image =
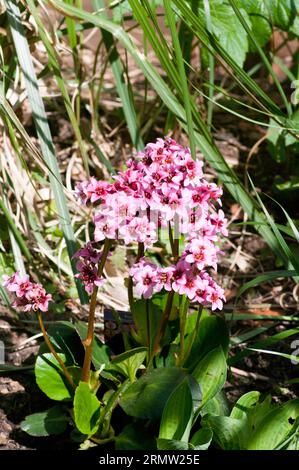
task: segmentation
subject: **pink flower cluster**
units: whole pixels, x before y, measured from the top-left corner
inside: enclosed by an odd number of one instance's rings
[[[13,304],[13,308],[19,308],[23,311],[35,311],[40,310],[44,312],[48,311],[48,306],[50,301],[52,301],[52,296],[45,291],[41,284],[31,282],[28,275],[21,276],[18,271],[11,276],[4,275],[3,278],[4,282],[3,283],[4,287],[6,287],[8,291],[15,294],[16,298]]]
[[[145,259],[141,260],[131,268],[130,274],[133,278],[136,295],[147,298],[162,290],[173,290],[205,305],[211,303],[212,309],[221,308],[224,297],[223,291],[212,279],[207,269],[216,269],[218,256],[220,252],[218,245],[221,235],[227,236],[226,220],[223,211],[216,209],[215,204],[221,202],[222,190],[216,184],[205,181],[202,171],[202,162],[193,160],[189,149],[178,144],[173,139],[167,138],[148,144],[143,151],[138,153],[136,157],[128,161],[126,170],[118,173],[112,183],[97,181],[94,177],[77,185],[75,193],[81,203],[86,205],[91,203],[96,205],[94,240],[96,242],[106,239],[122,239],[126,245],[135,242],[143,243],[146,250],[158,240],[158,232],[161,227],[170,228],[174,231],[173,238],[178,238],[184,233],[186,245],[184,252],[176,265],[168,268],[161,268]],[[78,277],[83,280],[89,290],[98,282],[95,264],[85,260],[79,267],[80,273]]]
[[[98,264],[101,258],[102,253],[89,241],[84,247],[80,249],[74,254],[73,258],[75,259],[79,258],[79,261],[77,262],[76,267],[79,273],[74,276],[79,279],[83,282],[86,291],[90,294],[92,293],[94,286],[102,286],[104,282],[104,279],[98,275]]]
[[[212,310],[218,309],[222,309],[225,298],[224,291],[212,278],[205,270],[199,270],[195,263],[188,263],[186,260],[185,252],[182,257],[175,266],[161,268],[144,257],[130,269],[130,276],[132,276],[135,295],[139,297],[149,298],[163,289],[170,291],[172,290],[181,295],[186,295],[192,301],[197,302],[204,306],[211,304]]]
[[[138,153],[137,157],[128,161],[126,170],[114,176],[115,181],[111,183],[97,180],[93,177],[86,181],[80,183],[76,186],[75,194],[82,204],[97,203],[97,211],[94,218],[95,228],[95,241],[100,241],[106,238],[115,239],[123,239],[126,245],[133,242],[143,242],[147,248],[157,241],[157,229],[162,226],[167,227],[168,222],[174,224],[175,218],[179,217],[179,233],[196,234],[201,230],[214,241],[219,233],[227,235],[224,215],[222,211],[211,210],[213,201],[219,201],[223,191],[213,183],[209,183],[203,178],[202,169],[202,162],[193,160],[189,149],[178,144],[172,139],[157,139],[156,143],[149,143],[143,151]]]

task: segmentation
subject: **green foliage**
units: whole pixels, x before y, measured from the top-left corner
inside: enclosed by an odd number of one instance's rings
[[[126,426],[116,438],[115,446],[116,450],[156,450],[156,442],[151,432],[142,424],[134,423]]]
[[[199,384],[202,392],[202,406],[204,405],[218,393],[222,388],[225,382],[226,378],[227,366],[226,359],[221,346],[218,347],[209,352],[197,365],[193,371],[192,375]]]
[[[188,377],[187,377],[176,387],[168,399],[164,408],[161,421],[159,433],[159,440],[171,440],[188,442],[192,423],[194,409],[192,395]]]
[[[97,430],[99,422],[101,410],[101,404],[95,395],[90,389],[90,385],[81,381],[76,389],[74,400],[74,414],[75,422],[76,426],[81,433],[89,436],[95,433]]]
[[[66,401],[71,400],[72,396],[69,385],[67,383],[62,372],[62,368],[58,362],[51,353],[45,353],[38,356],[36,361],[35,368],[35,375],[37,384],[42,391],[50,398],[54,400],[61,401]],[[61,360],[65,363],[66,359],[63,354],[58,354]]]
[[[291,440],[298,430],[299,400],[297,399],[291,400],[282,405],[276,406],[271,405],[271,398],[269,397],[261,402],[259,400],[260,396],[259,392],[250,392],[240,398],[231,413],[230,417],[222,416],[205,415],[203,419],[203,426],[206,426],[213,431],[213,441],[221,448],[227,450],[273,450],[279,448],[284,443],[287,438]]]
[[[186,373],[178,368],[169,367],[165,368],[155,369],[150,371],[145,374],[135,382],[129,386],[122,396],[120,403],[120,405],[125,412],[130,416],[142,419],[156,420],[161,418],[163,411],[165,405],[174,388],[183,381],[186,376]]]
[[[75,205],[70,191],[73,187],[73,168],[83,166],[86,174],[114,174],[114,160],[108,160],[105,148],[121,135],[122,149],[130,142],[138,150],[147,136],[161,131],[161,121],[166,121],[165,132],[187,133],[193,157],[200,151],[233,198],[247,214],[248,224],[256,229],[286,269],[267,271],[242,285],[237,296],[237,301],[250,289],[262,283],[288,277],[298,281],[298,251],[299,233],[296,221],[281,207],[287,226],[279,225],[264,203],[253,181],[250,188],[246,187],[214,142],[214,131],[220,122],[214,119],[217,107],[251,125],[265,127],[267,132],[255,149],[264,142],[276,168],[282,169],[273,180],[274,194],[294,196],[299,189],[299,173],[296,166],[298,150],[298,111],[288,97],[289,84],[298,78],[298,65],[294,53],[292,70],[285,64],[272,43],[273,33],[287,41],[299,35],[299,0],[215,0],[191,2],[184,0],[111,1],[95,0],[91,1],[92,12],[84,9],[81,1],[40,0],[42,6],[56,8],[63,20],[56,30],[46,23],[36,2],[18,2],[6,0],[8,28],[0,41],[3,70],[0,94],[0,110],[5,147],[16,157],[16,183],[1,161],[0,234],[0,273],[10,274],[16,268],[25,273],[26,266],[41,278],[43,269],[65,289],[69,298],[77,296],[72,276],[75,271],[73,256],[78,241],[89,235],[89,222],[84,211]],[[47,328],[49,338],[72,379],[74,387],[66,380],[63,369],[45,344],[41,345],[34,369],[37,385],[51,400],[64,402],[44,412],[28,415],[20,427],[33,437],[64,433],[70,423],[75,429],[71,435],[86,448],[96,443],[122,450],[207,450],[210,446],[228,450],[298,449],[299,403],[297,399],[274,405],[270,395],[264,399],[257,390],[244,394],[230,410],[224,387],[228,366],[236,364],[250,354],[274,354],[289,360],[295,356],[266,349],[299,333],[298,327],[286,328],[271,336],[268,325],[239,332],[230,339],[225,317],[235,322],[234,314],[213,315],[206,311],[189,311],[184,324],[182,297],[175,293],[164,335],[156,345],[169,294],[163,291],[152,298],[135,301],[131,309],[135,330],[122,333],[123,343],[106,345],[93,334],[91,359],[92,369],[86,382],[82,381],[82,367],[86,350],[87,326],[85,322],[56,322]],[[53,114],[70,120],[73,159],[64,158],[64,145],[52,138]],[[93,30],[101,33],[90,76],[81,59],[84,37]],[[37,75],[31,51],[36,43],[43,45],[49,61]],[[24,99],[31,105],[38,146],[32,138],[32,124],[23,124],[19,107]],[[40,82],[49,77],[58,87],[58,100],[42,96]],[[171,244],[158,243],[149,255],[160,263]],[[25,174],[39,198],[19,192],[18,185]],[[124,249],[121,245],[110,259],[123,274],[126,264],[118,261]],[[60,50],[70,49],[73,68],[61,63]],[[65,313],[64,299],[60,293],[51,313]],[[107,92],[117,103],[103,119]],[[0,370],[8,372],[25,370],[32,367],[5,365]],[[56,149],[56,144],[67,164],[65,176]],[[19,86],[25,93],[15,105],[13,98]],[[40,190],[50,188],[53,194],[44,202]],[[285,315],[276,319],[285,322],[298,322],[298,318]],[[6,305],[10,303],[8,293],[0,285],[0,293]],[[9,65],[6,61],[13,45],[17,55]],[[38,29],[29,33],[30,13]],[[87,298],[78,282],[77,288],[83,304]],[[221,68],[227,72],[219,81],[217,72]],[[277,76],[275,66],[279,67],[286,78]],[[106,77],[110,73],[113,83],[106,87]],[[178,245],[180,254],[185,243],[182,236]],[[143,41],[135,41],[135,26]],[[253,342],[262,332],[266,337]],[[251,320],[249,313],[241,318]],[[30,199],[32,207],[24,207]]]
[[[69,420],[69,416],[64,408],[60,406],[55,406],[44,412],[39,413],[35,413],[26,417],[20,424],[21,429],[25,432],[32,436],[39,437],[43,437],[51,435],[58,435],[62,433],[66,430]]]
[[[140,367],[143,363],[147,354],[147,348],[142,347],[133,349],[129,350],[117,356],[113,357],[110,365],[110,369],[118,371],[126,377],[130,379],[131,382],[134,382],[137,372]]]

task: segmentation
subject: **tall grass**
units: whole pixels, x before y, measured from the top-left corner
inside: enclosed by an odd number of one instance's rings
[[[36,41],[43,44],[48,58],[47,72],[55,80],[78,146],[87,178],[93,165],[87,150],[91,147],[110,174],[115,171],[98,142],[94,131],[101,132],[101,126],[97,126],[90,132],[81,129],[82,107],[81,92],[86,85],[82,72],[81,53],[84,46],[84,35],[94,29],[100,31],[101,36],[95,61],[90,113],[96,123],[101,119],[99,114],[103,77],[98,76],[97,62],[101,53],[113,77],[115,87],[116,99],[120,102],[124,120],[132,147],[138,150],[143,147],[142,130],[146,133],[154,129],[154,120],[162,109],[170,124],[187,133],[193,157],[200,151],[209,163],[232,196],[248,215],[249,220],[275,253],[284,263],[288,274],[298,272],[299,266],[298,262],[258,195],[251,189],[247,189],[215,144],[213,136],[213,114],[217,106],[224,106],[216,96],[216,92],[241,108],[237,116],[267,127],[271,118],[277,128],[296,137],[298,132],[293,116],[294,110],[288,100],[284,90],[273,70],[270,56],[259,45],[254,32],[248,26],[234,0],[228,0],[260,56],[260,64],[248,71],[237,64],[221,45],[214,35],[208,0],[203,1],[207,22],[193,11],[185,0],[162,1],[164,7],[157,10],[154,2],[129,0],[131,11],[129,21],[115,22],[104,0],[92,0],[93,12],[85,11],[81,1],[41,0],[27,0],[24,15],[33,15],[37,28]],[[5,0],[11,34],[17,56],[16,64],[6,68],[4,86],[0,91],[0,112],[8,127],[11,144],[19,161],[24,150],[43,170],[49,179],[56,203],[57,217],[62,227],[70,261],[76,247],[76,241],[71,221],[74,204],[64,188],[46,112],[40,91],[29,47],[32,40],[26,36],[17,2]],[[13,108],[6,99],[6,94],[19,71],[21,72],[32,111],[40,146],[34,145]],[[150,89],[155,95],[153,117],[144,121],[144,106],[140,105],[140,93],[131,81],[126,62],[127,54],[136,71],[143,73],[145,90]],[[70,48],[76,85],[75,95],[60,64],[59,53],[61,43]],[[209,60],[209,72],[206,80],[195,68],[192,59],[193,44],[207,49]],[[14,218],[10,216],[2,196],[1,206],[17,245],[28,260],[31,255],[24,237],[16,227]],[[277,101],[265,92],[254,77],[254,73],[261,68],[271,77],[278,93]],[[57,253],[53,254],[36,228],[36,223],[31,212],[29,226],[34,238],[52,262],[58,263]],[[215,85],[215,68],[221,64],[230,78],[230,84],[226,89]],[[48,25],[43,11],[50,8],[59,14],[59,29],[55,31]],[[240,89],[248,101],[237,101],[231,93],[234,88]],[[139,43],[132,32],[135,27],[142,32],[143,43]],[[65,273],[70,273],[65,260],[60,265]],[[79,295],[83,303],[86,299],[78,284]],[[152,105],[146,92],[145,107]],[[258,119],[246,116],[250,109]],[[204,97],[205,110],[199,100],[199,96]],[[144,53],[144,43],[151,53]],[[224,110],[235,113],[228,105]],[[111,8],[117,8],[119,3],[115,1]],[[22,161],[23,169],[26,162]]]

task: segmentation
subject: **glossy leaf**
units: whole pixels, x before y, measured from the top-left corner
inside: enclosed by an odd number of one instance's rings
[[[299,399],[294,399],[275,409],[266,414],[256,430],[248,436],[247,447],[248,450],[273,450],[287,437],[294,428],[294,424],[299,416]]]
[[[63,374],[61,367],[58,362],[51,353],[45,353],[38,356],[36,361],[35,368],[35,372],[36,380],[37,384],[42,391],[51,399],[61,401],[66,400],[70,400],[72,396],[69,386]],[[57,355],[65,362],[65,357],[62,353]]]
[[[143,363],[146,357],[147,353],[147,348],[143,347],[132,349],[114,357],[111,362],[109,369],[113,369],[118,371],[127,377],[133,382],[135,379],[136,374],[138,370]]]
[[[221,390],[226,380],[227,368],[226,358],[225,357],[221,345],[208,353],[198,364],[192,373],[192,375],[199,384],[201,389],[202,395],[202,402],[201,406],[203,406]]]
[[[75,393],[74,404],[74,411],[75,423],[77,427],[82,434],[90,435],[94,434],[97,430],[98,426],[98,422],[100,417],[101,406],[100,402],[95,395],[90,389],[89,383],[81,382],[77,388]]]
[[[158,440],[157,438],[157,446],[158,450],[174,450],[172,451],[179,450],[188,450],[189,446],[187,442],[176,440],[159,438]]]
[[[233,408],[231,414],[230,413],[231,418],[238,419],[242,419],[245,417],[252,407],[257,406],[255,405],[259,402],[260,396],[260,392],[254,391],[247,393],[241,397],[239,399]]]
[[[69,417],[65,409],[59,406],[55,406],[44,412],[36,413],[27,416],[20,424],[20,426],[23,431],[32,436],[41,436],[58,435],[62,433],[66,430],[69,419]]]
[[[193,413],[193,403],[191,391],[188,378],[185,378],[174,390],[167,401],[162,416],[159,434],[159,439],[166,439],[183,441],[188,442],[190,432],[192,423]]]
[[[203,428],[199,430],[192,436],[192,438],[190,442],[194,448],[194,450],[207,450],[211,443],[213,437],[213,433],[211,429],[207,428]]]
[[[161,368],[152,370],[148,372],[128,387],[121,398],[120,405],[126,414],[142,419],[149,419],[153,420],[161,418],[164,407],[170,395],[176,386],[183,381],[186,376],[184,371],[174,367],[170,367],[168,368]]]
[[[225,355],[227,354],[229,341],[229,336],[227,326],[225,320],[221,317],[209,315],[201,317],[198,334],[193,344],[189,357],[183,366],[188,367],[191,372],[197,364],[199,360],[203,358],[208,352],[221,345],[222,348]],[[186,348],[188,343],[188,342],[192,337],[192,332],[186,337]]]

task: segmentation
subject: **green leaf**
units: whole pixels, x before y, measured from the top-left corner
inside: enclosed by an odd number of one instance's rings
[[[109,369],[113,369],[118,371],[127,377],[133,382],[134,382],[136,374],[138,370],[144,361],[146,357],[147,353],[147,348],[143,347],[139,347],[125,352],[113,358],[110,365]]]
[[[62,433],[66,430],[69,419],[69,417],[66,413],[66,410],[60,406],[55,406],[44,412],[36,413],[27,416],[20,424],[20,426],[23,431],[32,436],[42,436],[57,435]]]
[[[255,432],[248,435],[247,448],[249,450],[273,450],[287,437],[294,428],[294,424],[299,416],[299,399],[293,399],[278,408],[274,409],[265,415]]]
[[[225,394],[223,390],[221,390],[211,399],[201,408],[200,415],[203,416],[206,414],[216,415],[219,416],[228,416],[230,412],[230,409],[228,401]]]
[[[74,405],[74,411],[75,423],[77,427],[81,433],[89,436],[94,434],[98,428],[98,423],[100,418],[101,406],[100,402],[95,395],[90,389],[89,384],[81,381],[75,392]]]
[[[188,378],[187,376],[175,389],[170,396],[166,403],[162,416],[159,433],[159,439],[167,439],[188,442],[193,418],[193,404],[192,395]]]
[[[132,310],[132,316],[137,329],[137,333],[140,338],[140,341],[143,346],[148,346],[149,340],[149,336],[150,338],[151,346],[153,345],[163,312],[161,305],[152,303],[154,302],[150,299],[146,300],[144,298],[133,303]],[[149,320],[150,335],[148,333],[148,320]],[[160,297],[155,300],[157,303]]]
[[[248,42],[247,35],[240,22],[236,16],[231,6],[221,0],[210,0],[211,27],[212,31],[225,51],[232,57],[239,66],[242,66],[245,60],[246,54],[248,50]],[[202,21],[205,20],[205,14],[204,9],[200,8],[199,13]],[[242,13],[246,20],[250,23],[249,17],[243,8]]]
[[[298,4],[296,6],[297,0],[263,0],[269,17],[273,25],[278,27],[285,31],[289,31],[288,30],[294,21],[296,16]]]
[[[161,418],[164,407],[170,395],[176,386],[183,381],[187,374],[184,371],[174,367],[165,368],[155,369],[148,372],[128,387],[121,398],[120,405],[125,412],[130,416],[143,419],[149,419],[153,420]]]
[[[201,388],[202,396],[202,402],[201,406],[203,406],[221,390],[226,380],[227,368],[226,358],[225,358],[222,347],[218,345],[218,347],[209,352],[198,364],[192,373],[192,375],[199,384]]]
[[[51,353],[45,353],[38,356],[35,365],[35,372],[36,380],[37,384],[42,391],[51,399],[60,401],[67,400],[71,400],[71,393],[68,385],[64,377],[61,367],[58,362]],[[62,360],[65,364],[66,359],[63,354],[57,354]]]
[[[237,419],[241,419],[246,418],[247,413],[249,412],[252,407],[257,406],[255,405],[259,402],[260,396],[260,392],[256,391],[252,391],[247,393],[241,397],[240,398],[235,405],[232,410],[231,415],[230,413],[231,418]]]
[[[230,417],[224,416],[205,415],[202,420],[202,425],[205,429],[206,426],[212,430],[213,434],[213,442],[223,450],[244,450],[244,422],[238,419],[234,419]]]
[[[166,439],[158,438],[157,441],[157,446],[158,450],[188,450],[189,448],[189,446],[187,442],[180,441],[176,440]]]
[[[191,371],[197,364],[200,359],[201,359],[210,351],[221,345],[225,355],[227,354],[229,342],[229,336],[227,326],[225,321],[223,318],[213,315],[202,316],[200,323],[198,334],[193,344],[189,357],[184,365],[186,367]],[[188,343],[188,342],[192,337],[192,332],[186,337],[186,348]]]
[[[203,428],[199,430],[192,436],[190,443],[194,446],[194,450],[207,450],[210,445],[211,442],[213,437],[213,433],[211,429],[207,428]]]
[[[56,322],[48,328],[47,332],[56,351],[60,353],[64,354],[67,363],[72,364],[80,364],[83,362],[84,354],[84,349],[82,343],[78,334],[73,324],[69,322]],[[45,343],[42,343],[40,347],[39,354],[42,354],[49,351]]]
[[[264,46],[268,41],[272,33],[272,28],[268,17],[268,13],[264,2],[259,0],[237,0],[238,7],[246,11],[249,16],[250,21],[251,25],[251,29],[254,35],[260,46]],[[249,51],[256,51],[256,48],[250,42],[249,47]]]
[[[155,440],[150,433],[145,427],[138,423],[128,424],[130,425],[125,426],[121,433],[116,437],[115,446],[116,450],[123,450],[127,451],[134,450],[156,450],[156,444]]]

